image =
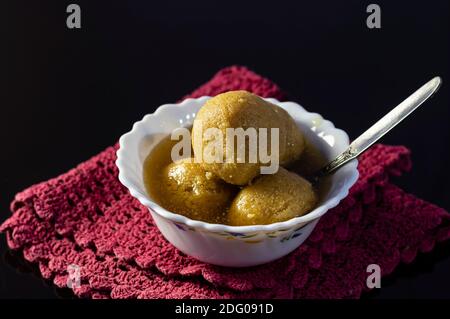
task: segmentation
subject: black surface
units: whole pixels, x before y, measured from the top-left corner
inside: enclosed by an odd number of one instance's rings
[[[276,82],[307,109],[318,112],[355,137],[414,90],[435,75],[441,75],[445,82],[439,93],[387,136],[382,142],[407,145],[413,152],[413,171],[395,181],[404,189],[449,210],[450,116],[448,83],[449,77],[450,1],[376,1],[382,8],[382,30],[369,30],[365,25],[367,1],[274,1],[270,3],[225,2],[221,4],[211,1],[200,3],[166,1],[157,5],[148,1],[7,1],[3,2],[1,13],[2,53],[6,53],[1,73],[0,130],[2,145],[0,160],[0,222],[9,216],[9,204],[15,193],[35,183],[60,174],[112,144],[137,120],[165,102],[175,101],[207,80],[220,68],[233,64],[245,65]],[[383,280],[381,289],[364,297],[369,298],[450,298],[450,245],[444,244],[431,254],[421,255],[414,264],[400,267],[394,274]],[[0,298],[52,298],[58,296],[71,297],[66,290],[57,292],[38,277],[18,272],[22,261],[6,249],[5,237],[1,234]],[[71,2],[80,4],[82,11],[82,30],[70,30],[65,27],[66,5]]]

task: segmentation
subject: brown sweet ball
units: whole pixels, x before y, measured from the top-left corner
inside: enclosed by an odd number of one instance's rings
[[[306,180],[298,175],[280,167],[279,171],[275,174],[269,175],[262,175],[256,179],[253,184],[243,188],[234,199],[229,211],[227,218],[229,224],[234,226],[255,225],[262,225],[285,221],[305,214],[312,210],[317,203],[318,198],[311,184]]]
[[[165,208],[175,213],[183,215],[192,219],[205,221],[215,223],[223,223],[225,213],[233,197],[236,193],[236,189],[231,185],[229,185],[211,173],[204,170],[198,163],[194,163],[192,159],[184,159],[170,164],[163,169],[161,177],[161,191],[164,192],[160,197],[161,205]]]
[[[250,163],[248,154],[249,149],[248,142],[245,143],[245,150],[246,158],[245,163],[237,163],[237,145],[235,145],[234,160],[226,162],[226,128],[241,128],[245,131],[249,128],[255,128],[259,138],[259,128],[267,128],[269,144],[266,149],[270,152],[270,128],[279,128],[279,165],[284,165],[299,158],[305,146],[304,137],[289,114],[281,108],[264,100],[258,96],[246,91],[230,91],[216,96],[207,101],[198,112],[193,124],[192,135],[192,141],[194,153],[197,158],[200,154],[212,154],[213,147],[207,147],[212,143],[216,143],[215,139],[205,139],[203,133],[210,128],[217,128],[222,132],[223,150],[222,163],[207,163],[204,159],[201,164],[205,170],[212,172],[228,183],[236,185],[247,185],[252,179],[260,174],[260,167],[269,164]]]
[[[297,160],[306,148],[304,136],[303,135],[290,115],[283,109],[277,106],[272,104],[282,118],[284,118],[286,133],[286,142],[285,151],[281,155],[280,160],[280,164],[284,166]]]

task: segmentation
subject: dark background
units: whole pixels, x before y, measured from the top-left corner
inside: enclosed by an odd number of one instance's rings
[[[223,2],[163,1],[157,4],[147,1],[40,1],[3,0],[0,14],[2,49],[0,99],[0,135],[2,143],[0,161],[0,222],[9,216],[9,203],[17,192],[31,185],[62,173],[112,144],[138,120],[161,104],[177,100],[207,80],[220,68],[234,64],[245,65],[276,82],[304,107],[322,114],[355,138],[377,119],[433,76],[442,75],[444,84],[439,93],[385,138],[384,143],[405,145],[413,151],[413,171],[395,181],[404,189],[449,210],[450,116],[448,83],[449,79],[450,1],[321,1]],[[450,298],[450,244],[443,244],[430,254],[422,255],[411,265],[403,265],[392,275],[382,281],[382,288],[365,296],[371,298]],[[22,274],[19,270],[30,271],[20,258],[7,250],[5,236],[0,235],[0,298],[51,298],[59,295],[70,297],[66,290],[57,290],[30,274]],[[382,12],[382,29],[373,31],[366,27],[366,6],[372,2],[380,4]],[[82,30],[66,29],[66,6],[72,2],[81,5]]]

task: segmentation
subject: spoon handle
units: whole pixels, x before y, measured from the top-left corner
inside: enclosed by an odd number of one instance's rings
[[[394,127],[409,115],[438,90],[442,82],[440,77],[434,77],[388,113],[367,130],[349,145],[349,147],[342,153],[317,172],[314,177],[318,178],[324,176],[333,172],[342,166],[360,155]]]

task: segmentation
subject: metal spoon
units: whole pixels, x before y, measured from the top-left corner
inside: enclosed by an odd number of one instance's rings
[[[442,82],[441,78],[437,76],[425,84],[388,113],[350,144],[348,148],[334,159],[314,174],[309,178],[314,184],[322,177],[331,174],[344,165],[359,156],[394,127],[409,115],[436,92],[439,88]]]

